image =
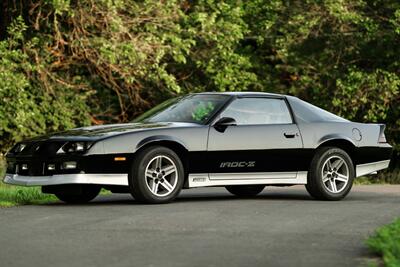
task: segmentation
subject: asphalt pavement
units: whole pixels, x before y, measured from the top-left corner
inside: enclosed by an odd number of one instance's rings
[[[363,241],[378,227],[400,217],[400,186],[378,185],[367,186],[355,186],[350,194],[345,200],[337,202],[316,201],[309,197],[303,186],[298,186],[282,188],[268,187],[256,198],[242,199],[232,196],[223,188],[209,188],[184,190],[176,201],[170,204],[158,205],[143,205],[136,202],[128,194],[101,196],[89,204],[76,206],[59,203],[8,208],[0,209],[0,266],[114,266],[164,266],[345,266],[365,266],[368,258],[372,257]]]

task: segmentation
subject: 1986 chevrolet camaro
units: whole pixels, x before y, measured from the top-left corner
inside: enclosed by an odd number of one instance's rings
[[[323,200],[339,200],[345,197],[351,189],[354,178],[388,168],[393,148],[387,143],[384,133],[385,125],[356,123],[344,119],[294,97],[274,94],[248,92],[244,93],[207,93],[193,94],[168,100],[140,116],[132,123],[86,127],[35,138],[16,144],[6,156],[7,168],[4,183],[28,186],[41,186],[44,193],[55,194],[60,200],[71,203],[88,202],[97,196],[102,187],[116,193],[130,192],[136,200],[146,203],[165,203],[173,200],[183,188],[223,186],[234,195],[248,197],[257,195],[268,185],[290,185],[303,184],[312,197]]]

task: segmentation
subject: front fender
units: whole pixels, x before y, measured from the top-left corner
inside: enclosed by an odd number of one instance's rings
[[[135,152],[144,146],[150,143],[155,142],[167,141],[177,143],[179,144],[187,150],[189,150],[188,149],[184,142],[178,138],[172,136],[164,135],[157,135],[153,136],[150,136],[146,138],[145,138],[138,143],[135,149]]]
[[[206,126],[200,126],[198,127],[186,127],[158,129],[152,130],[140,131],[133,133],[129,133],[122,135],[114,136],[97,142],[89,152],[89,154],[101,154],[102,151],[105,155],[106,154],[134,153],[145,145],[154,142],[164,141],[169,142],[173,142],[179,145],[189,151],[204,151],[207,149],[208,127]]]

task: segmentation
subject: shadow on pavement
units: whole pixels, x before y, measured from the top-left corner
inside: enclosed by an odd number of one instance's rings
[[[232,201],[263,201],[261,200],[272,201],[276,200],[279,201],[315,201],[309,196],[305,194],[265,194],[254,197],[245,198],[243,197],[237,197],[229,195],[215,194],[209,193],[211,194],[204,194],[182,195],[180,196],[172,202],[167,204],[158,204],[161,205],[172,205],[175,203],[189,203],[202,202],[207,203],[211,202]],[[115,205],[146,205],[135,200],[128,194],[113,194],[115,195],[101,196],[89,203],[83,204],[68,204],[61,202],[56,202],[37,205],[39,206],[92,206]]]
[[[295,202],[293,201],[301,202],[306,201],[312,203],[327,203],[330,201],[325,201],[315,200],[302,190],[273,190],[272,192],[267,190],[255,197],[247,198],[237,197],[221,191],[215,192],[194,192],[190,190],[184,190],[179,197],[169,204],[158,204],[161,205],[172,205],[175,203],[198,203],[205,202],[203,203],[230,201],[266,201],[273,202],[277,201],[282,202]],[[130,194],[112,194],[110,195],[103,195],[98,197],[92,202],[85,204],[68,204],[61,202],[56,202],[37,205],[38,206],[91,206],[124,205],[145,205],[133,199]],[[360,201],[367,201],[373,198],[375,202],[379,202],[381,198],[386,202],[388,194],[384,194],[377,192],[351,192],[343,201],[333,201],[337,203]]]

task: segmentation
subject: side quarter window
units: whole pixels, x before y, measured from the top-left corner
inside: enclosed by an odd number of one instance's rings
[[[240,98],[233,101],[220,115],[222,117],[230,117],[236,120],[237,125],[247,125],[270,124],[289,124],[293,123],[291,115],[286,103],[283,99],[267,98]]]

